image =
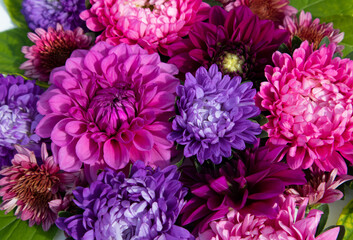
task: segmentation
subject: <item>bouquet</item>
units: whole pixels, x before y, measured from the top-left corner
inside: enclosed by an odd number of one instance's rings
[[[0,33],[0,239],[58,239],[57,230],[62,232],[61,239],[210,240],[260,239],[265,240],[317,240],[352,239],[353,200],[346,205],[334,226],[326,226],[330,204],[346,197],[345,190],[352,188],[353,168],[353,60],[352,4],[346,1],[235,0],[204,1],[197,0],[4,0],[8,13],[16,27]]]

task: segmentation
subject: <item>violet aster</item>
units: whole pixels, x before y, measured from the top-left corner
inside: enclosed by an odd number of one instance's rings
[[[58,23],[62,24],[65,30],[73,30],[77,27],[85,27],[85,22],[80,19],[79,15],[82,11],[86,10],[85,0],[23,0],[22,4],[22,8],[21,12],[24,16],[30,29],[33,30],[37,28],[41,28],[46,29],[49,27],[55,27]]]
[[[145,166],[142,161],[137,161],[131,168],[130,173],[126,175],[122,172],[116,172],[110,169],[105,170],[99,175],[97,180],[92,183],[87,188],[79,187],[73,192],[76,199],[74,201],[77,206],[83,210],[83,213],[66,218],[58,218],[56,223],[59,228],[65,231],[75,239],[94,239],[98,240],[113,239],[135,240],[152,239],[158,240],[167,239],[185,240],[193,238],[187,230],[175,225],[175,222],[181,209],[185,203],[184,198],[187,192],[179,180],[179,174],[175,165],[168,166],[162,170],[158,168],[154,170],[150,166]]]
[[[209,222],[224,218],[231,209],[260,216],[265,216],[268,218],[275,218],[277,212],[275,207],[279,200],[279,196],[284,192],[285,186],[294,185],[301,185],[306,182],[304,174],[301,170],[291,170],[287,164],[279,162],[282,156],[283,146],[275,149],[269,149],[267,146],[261,147],[256,146],[252,149],[249,148],[237,154],[231,159],[216,169],[204,166],[198,174],[195,174],[195,167],[185,167],[182,172],[182,176],[181,180],[185,186],[189,188],[192,194],[190,199],[182,210],[181,214],[182,216],[181,221],[182,225],[192,224],[194,236],[203,232],[209,227]]]
[[[124,168],[130,160],[134,161],[142,159],[150,165],[155,166],[167,165],[171,158],[173,143],[165,139],[171,130],[171,124],[168,120],[174,112],[175,96],[175,90],[180,81],[172,75],[178,74],[178,69],[174,65],[161,62],[158,53],[149,54],[138,45],[121,44],[117,46],[113,46],[105,42],[99,42],[89,50],[75,50],[66,62],[65,66],[54,69],[50,77],[51,86],[41,97],[38,103],[38,111],[45,115],[36,128],[36,132],[39,136],[51,138],[54,157],[62,169],[68,171],[77,171],[83,163],[92,166],[108,166],[114,169]]]
[[[245,143],[253,144],[257,140],[256,136],[262,132],[259,124],[248,119],[259,115],[260,111],[255,105],[254,97],[257,91],[252,88],[253,83],[249,82],[241,84],[241,77],[236,77],[232,78],[227,75],[223,76],[215,63],[207,71],[204,67],[200,67],[196,72],[195,76],[190,73],[186,74],[185,84],[178,86],[177,91],[178,98],[177,105],[180,115],[177,115],[173,121],[173,132],[168,135],[168,139],[175,141],[181,145],[185,145],[184,152],[185,157],[189,157],[196,155],[198,160],[201,164],[209,159],[218,165],[222,160],[222,157],[231,157],[232,148],[240,150],[245,149]]]
[[[289,35],[287,30],[277,29],[272,21],[266,20],[261,20],[255,15],[251,11],[247,6],[240,6],[228,12],[217,5],[210,9],[209,18],[207,22],[195,23],[190,31],[188,38],[182,40],[172,45],[167,49],[170,57],[169,63],[175,64],[182,73],[190,72],[194,73],[201,65],[208,69],[212,64],[216,63],[223,74],[227,74],[231,76],[240,76],[244,79],[256,80],[264,78],[263,70],[266,65],[271,63],[271,58],[272,54],[283,42],[287,42]]]
[[[21,76],[4,76],[0,74],[0,160],[0,168],[5,165],[10,165],[10,161],[13,157],[15,152],[14,144],[18,144],[25,145],[33,150],[39,151],[36,143],[40,141],[40,137],[33,132],[41,117],[37,111],[36,106],[39,96],[42,92],[39,86],[35,85],[35,82],[30,80],[25,81]]]
[[[19,145],[15,145],[17,152],[12,161],[12,165],[1,170],[0,175],[3,177],[0,182],[0,195],[2,198],[2,202],[0,206],[0,210],[5,210],[5,215],[16,207],[15,215],[23,221],[29,220],[29,226],[38,225],[42,225],[43,230],[47,231],[56,220],[58,212],[66,209],[70,202],[70,194],[75,185],[79,175],[78,173],[67,173],[61,172],[57,164],[54,162],[53,157],[48,155],[45,143],[42,143],[41,152],[43,164],[39,165],[33,152]]]

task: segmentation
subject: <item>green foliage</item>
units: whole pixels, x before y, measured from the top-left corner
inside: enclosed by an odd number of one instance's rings
[[[341,44],[345,46],[345,48],[343,51],[343,56],[344,56],[353,51],[353,6],[352,1],[342,0],[334,0],[336,1],[328,0],[293,0],[289,3],[300,11],[303,10],[306,12],[311,12],[313,18],[319,18],[321,23],[326,23],[333,22],[334,28],[344,32],[345,36]]]
[[[315,208],[322,211],[324,213],[321,216],[319,224],[316,231],[316,236],[318,236],[323,231],[327,221],[329,214],[329,208],[327,204],[322,204]]]
[[[21,28],[26,29],[26,31],[29,31],[27,24],[24,17],[21,12],[22,6],[22,0],[4,0],[4,2],[8,11],[9,15],[11,19],[15,25]]]
[[[222,6],[222,4],[221,3],[214,0],[203,0],[203,2],[205,2],[209,4],[211,6]]]
[[[349,240],[353,239],[353,200],[352,200],[345,206],[337,222],[338,225],[344,225],[345,227],[346,233],[343,239],[345,240]]]
[[[23,70],[20,70],[19,67],[22,63],[26,61],[24,55],[21,51],[22,46],[30,46],[32,42],[27,38],[27,31],[22,29],[17,28],[6,31],[0,33],[0,73],[9,74],[23,74]]]
[[[41,226],[36,225],[32,227],[28,227],[28,221],[23,221],[15,217],[12,212],[5,215],[4,211],[0,211],[0,240],[23,240],[21,239],[29,240],[52,240],[56,234],[57,228],[54,224],[47,232],[43,231]]]

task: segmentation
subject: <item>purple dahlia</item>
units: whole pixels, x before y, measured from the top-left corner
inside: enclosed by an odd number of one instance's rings
[[[282,157],[283,147],[270,150],[267,146],[261,147],[256,146],[252,149],[247,149],[236,155],[222,166],[216,169],[203,167],[199,173],[195,175],[195,169],[192,167],[186,167],[183,169],[181,181],[189,188],[192,194],[191,198],[182,210],[182,215],[181,222],[183,226],[191,223],[194,228],[193,235],[204,232],[209,226],[209,222],[224,218],[232,208],[233,209],[243,213],[250,213],[259,216],[265,216],[269,218],[273,218],[278,214],[275,207],[280,199],[280,195],[285,191],[285,187],[289,185],[301,185],[306,183],[304,173],[300,170],[291,170],[287,164],[278,162]]]
[[[36,109],[36,104],[39,98],[39,96],[42,92],[39,86],[35,85],[35,82],[30,80],[26,81],[20,76],[4,76],[0,74],[0,168],[3,166],[9,166],[15,153],[14,144],[21,144],[39,152],[40,148],[34,143],[38,143],[40,139],[39,135],[34,134],[34,129],[41,117]]]
[[[79,15],[82,11],[86,10],[85,0],[23,0],[22,4],[22,8],[21,12],[24,16],[30,29],[34,30],[37,28],[41,28],[46,29],[49,27],[55,27],[58,23],[62,24],[65,30],[73,30],[77,27],[85,27],[85,22],[80,19]]]
[[[162,170],[158,168],[154,170],[150,166],[145,166],[142,161],[137,161],[132,166],[129,174],[126,175],[122,172],[116,172],[110,169],[104,170],[92,184],[88,188],[78,187],[73,193],[76,199],[74,201],[78,207],[83,208],[83,214],[76,215],[66,218],[60,218],[55,222],[59,228],[65,231],[75,239],[95,239],[99,240],[112,239],[137,239],[135,240],[152,239],[158,240],[167,239],[174,239],[178,240],[187,239],[194,239],[187,230],[175,225],[175,222],[181,209],[185,203],[183,199],[187,193],[187,189],[183,187],[179,179],[179,174],[175,165],[168,166]]]
[[[247,6],[240,6],[228,12],[220,7],[216,6],[211,8],[208,22],[195,23],[189,34],[188,38],[173,44],[168,49],[168,53],[171,58],[168,62],[176,65],[181,72],[194,72],[201,66],[208,69],[212,64],[216,63],[223,74],[227,74],[231,76],[240,76],[244,79],[264,78],[263,70],[266,65],[271,63],[271,56],[283,42],[287,42],[289,35],[287,30],[277,29],[272,21],[266,20],[261,20],[255,15],[251,11]]]
[[[232,148],[240,150],[245,149],[245,143],[255,144],[257,140],[256,136],[262,132],[259,124],[251,121],[248,119],[258,115],[261,111],[255,105],[254,97],[257,91],[251,88],[253,84],[249,82],[241,84],[241,77],[236,77],[232,78],[227,75],[223,76],[215,63],[207,71],[204,67],[200,67],[196,72],[195,76],[190,73],[186,74],[185,84],[177,87],[177,95],[181,98],[177,100],[177,105],[180,115],[177,115],[173,121],[173,132],[168,135],[168,139],[175,141],[181,145],[185,145],[184,154],[187,158],[196,155],[198,160],[202,164],[204,161],[209,159],[216,164],[221,163],[223,157],[231,157]]]

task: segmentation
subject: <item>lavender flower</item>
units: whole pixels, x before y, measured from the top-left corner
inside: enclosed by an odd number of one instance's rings
[[[15,153],[14,144],[18,144],[23,145],[39,153],[41,148],[36,144],[31,143],[38,143],[40,139],[39,135],[34,134],[34,129],[41,117],[36,109],[36,104],[39,98],[41,91],[40,87],[35,85],[34,81],[26,81],[20,76],[4,76],[0,74],[0,168],[3,166],[7,166],[11,165],[11,160]]]
[[[258,116],[260,110],[255,106],[254,97],[257,91],[252,88],[251,82],[241,84],[241,77],[235,77],[231,79],[228,75],[222,77],[222,73],[218,71],[218,66],[215,64],[210,67],[208,72],[204,67],[200,67],[196,72],[195,76],[189,73],[186,74],[185,86],[177,86],[177,94],[180,98],[177,102],[178,109],[180,114],[175,117],[172,127],[174,131],[168,135],[168,139],[175,141],[179,144],[185,145],[184,154],[187,158],[196,155],[198,160],[201,164],[208,159],[218,164],[222,161],[222,157],[230,157],[232,148],[240,150],[245,149],[245,143],[252,144],[256,142],[256,135],[261,134],[260,125],[247,119]]]
[[[24,15],[28,25],[30,29],[34,30],[37,28],[41,28],[46,29],[49,27],[54,27],[55,29],[57,23],[61,23],[65,30],[73,30],[77,27],[85,27],[85,23],[80,19],[79,15],[82,11],[86,10],[85,4],[85,0],[23,0],[22,5],[22,14]]]
[[[87,188],[78,187],[74,192],[75,200],[76,205],[84,210],[83,214],[72,216],[68,218],[59,218],[56,223],[58,227],[66,232],[75,239],[135,239],[191,239],[193,238],[188,231],[174,224],[179,213],[185,202],[183,199],[187,192],[186,188],[183,188],[179,178],[176,166],[172,165],[167,167],[162,170],[158,168],[154,171],[151,167],[145,166],[143,162],[137,161],[132,167],[128,177],[122,172],[118,172],[108,169],[100,174],[97,179]]]

